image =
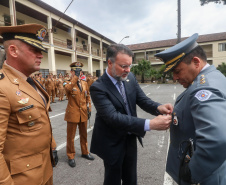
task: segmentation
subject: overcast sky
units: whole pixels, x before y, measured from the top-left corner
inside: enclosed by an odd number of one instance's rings
[[[122,42],[124,44],[134,44],[154,41],[172,39],[177,37],[177,0],[101,0],[74,0],[70,7],[66,12],[67,15],[71,17],[117,43],[125,36],[129,36],[129,38],[125,38]],[[226,5],[211,3],[201,6],[199,0],[181,0],[181,33],[182,37],[186,37],[190,36],[194,33],[199,33],[199,35],[213,33],[226,32]],[[64,12],[72,0],[42,0],[62,12]]]

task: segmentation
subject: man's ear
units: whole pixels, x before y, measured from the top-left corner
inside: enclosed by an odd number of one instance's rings
[[[199,57],[193,57],[192,62],[194,62],[194,65],[197,67],[195,68],[199,68],[201,64],[201,61]]]
[[[112,64],[111,60],[109,58],[108,60],[108,65],[111,66]]]
[[[19,50],[18,49],[16,45],[11,45],[8,47],[8,51],[11,56],[16,58],[18,55]]]

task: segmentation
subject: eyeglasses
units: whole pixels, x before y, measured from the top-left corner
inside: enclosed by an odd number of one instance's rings
[[[131,65],[122,65],[118,64],[122,69],[127,70],[125,69],[130,69],[132,67],[132,63]]]

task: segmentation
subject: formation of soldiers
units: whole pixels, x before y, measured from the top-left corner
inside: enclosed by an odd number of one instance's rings
[[[56,103],[55,98],[58,97],[58,101],[64,101],[64,97],[65,95],[66,97],[65,99],[68,100],[68,96],[65,90],[64,86],[71,81],[71,77],[68,72],[64,75],[61,74],[61,72],[58,76],[51,73],[50,73],[44,78],[42,72],[32,75],[33,79],[34,79],[40,83],[46,90],[51,98],[51,103]],[[82,73],[81,79],[87,82],[88,86],[89,89],[93,82],[97,80],[97,77],[93,76],[89,73],[85,75],[83,74]],[[85,77],[82,77],[83,76]]]

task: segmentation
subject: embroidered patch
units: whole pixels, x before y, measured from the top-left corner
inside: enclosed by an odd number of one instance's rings
[[[199,91],[195,94],[195,97],[200,101],[205,101],[209,99],[212,94],[213,93],[207,90],[201,90]]]
[[[24,104],[28,103],[29,99],[30,98],[21,98],[21,100],[17,102],[21,103],[19,104]]]

